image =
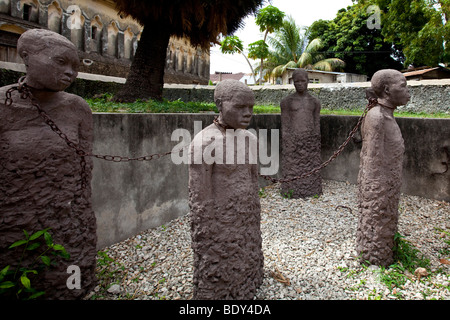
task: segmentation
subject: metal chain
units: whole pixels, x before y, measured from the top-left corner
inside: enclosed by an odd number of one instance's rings
[[[265,175],[261,175],[261,177],[273,183],[286,183],[291,182],[295,180],[303,179],[315,174],[327,166],[339,156],[343,151],[350,141],[354,136],[360,127],[369,110],[375,106],[379,102],[374,98],[370,98],[368,105],[367,105],[354,128],[350,132],[347,138],[333,154],[328,160],[324,162],[318,167],[309,172],[304,173],[290,178],[285,178],[277,179],[270,176]]]
[[[177,150],[138,157],[133,158],[129,157],[108,155],[100,155],[86,152],[76,143],[70,140],[67,135],[63,132],[41,107],[37,99],[33,96],[29,87],[24,82],[24,77],[20,78],[17,86],[14,86],[7,90],[5,94],[6,95],[5,104],[6,106],[10,106],[13,102],[12,97],[12,92],[17,90],[19,92],[22,99],[30,99],[32,106],[35,107],[39,115],[44,121],[69,147],[73,149],[77,155],[81,157],[80,161],[81,171],[81,183],[83,191],[88,185],[86,169],[86,157],[93,157],[107,161],[118,162],[141,161],[147,161],[157,159],[174,153],[178,153],[190,145],[187,145]]]
[[[82,169],[81,173],[82,177],[82,189],[86,188],[88,184],[86,170],[86,157],[93,157],[107,161],[118,162],[141,161],[148,161],[160,158],[171,154],[180,152],[190,145],[187,145],[178,150],[155,154],[132,158],[130,157],[107,155],[100,155],[88,153],[81,149],[79,145],[70,140],[67,135],[63,132],[41,107],[36,99],[32,94],[30,89],[24,81],[26,77],[21,77],[18,82],[18,85],[12,87],[6,91],[5,105],[10,106],[12,103],[12,92],[17,90],[19,92],[22,99],[30,99],[32,105],[37,109],[38,113],[47,125],[71,148],[75,150],[76,154],[81,157],[80,164]],[[350,133],[348,137],[332,156],[318,167],[309,172],[296,176],[290,178],[278,179],[265,175],[259,175],[263,178],[274,183],[282,182],[284,183],[306,178],[318,172],[327,166],[340,155],[358,130],[367,114],[368,111],[378,103],[377,99],[371,97],[367,106],[363,112],[356,125]],[[217,126],[218,124],[217,118],[213,121]]]

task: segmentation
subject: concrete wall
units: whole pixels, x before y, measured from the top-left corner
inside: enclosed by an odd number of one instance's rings
[[[95,159],[92,185],[93,193],[93,204],[98,224],[98,244],[99,248],[121,241],[146,229],[159,226],[175,218],[188,213],[188,168],[186,164],[175,165],[169,156],[156,160],[141,162],[134,161],[118,163]],[[174,129],[187,129],[193,138],[194,132],[194,121],[201,121],[204,128],[212,122],[214,114],[94,114],[95,138],[94,153],[135,157],[170,151],[182,141],[170,141]],[[397,118],[404,137],[406,148],[403,182],[403,192],[435,199],[450,201],[450,172],[445,172],[450,160],[450,119],[419,119]],[[321,120],[323,161],[331,155],[345,139],[357,121],[358,117],[334,116],[322,116]],[[355,183],[359,166],[359,155],[361,144],[357,137],[347,147],[342,155],[329,165],[323,172],[323,178]],[[255,115],[249,127],[255,129],[281,129],[280,115]],[[261,187],[268,183],[261,178]],[[281,177],[280,169],[277,177]]]

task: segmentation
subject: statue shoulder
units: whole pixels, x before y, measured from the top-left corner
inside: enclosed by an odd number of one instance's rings
[[[61,92],[62,97],[65,101],[76,109],[81,112],[86,113],[92,114],[92,111],[89,105],[84,98],[74,94],[65,92]]]
[[[366,127],[368,126],[380,128],[383,127],[385,120],[385,116],[382,111],[380,106],[376,106],[369,110],[364,121],[364,123]]]
[[[197,134],[195,135],[192,141],[192,145],[196,145],[197,146],[202,145],[200,146],[205,147],[212,143],[214,140],[212,137],[220,136],[221,138],[222,134],[215,124],[212,124],[205,128]]]
[[[292,102],[293,101],[299,96],[295,93],[292,93],[285,97],[281,100],[280,107],[285,107],[285,108],[290,106]]]

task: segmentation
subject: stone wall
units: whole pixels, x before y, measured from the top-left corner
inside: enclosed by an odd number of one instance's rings
[[[94,209],[97,217],[98,225],[99,248],[121,241],[146,229],[159,226],[175,218],[188,213],[188,168],[186,164],[175,164],[169,155],[158,160],[139,162],[124,162],[118,163],[95,159],[92,184]],[[186,129],[193,137],[195,130],[195,121],[200,121],[203,128],[213,122],[213,114],[100,114],[94,114],[95,136],[94,153],[135,157],[139,156],[171,151],[182,141],[177,138],[172,141],[172,135],[175,129]],[[439,200],[450,201],[450,171],[446,171],[450,158],[450,119],[425,119],[397,118],[404,137],[406,148],[403,181],[403,192]],[[322,142],[322,159],[327,160],[345,139],[358,120],[358,117],[336,116],[321,116]],[[323,179],[328,179],[355,183],[359,168],[359,157],[361,142],[357,136],[337,159],[322,171]],[[260,129],[276,130],[281,128],[280,115],[255,115],[250,126],[259,133]],[[260,178],[260,187],[266,186],[268,182]],[[281,178],[281,167],[275,176]]]
[[[446,112],[450,113],[450,80],[435,80],[409,81],[408,84],[411,94],[411,100],[407,105],[398,109],[416,112]],[[329,109],[338,109],[361,110],[367,105],[367,101],[365,97],[365,90],[371,85],[370,82],[361,82],[357,83],[337,84],[310,84],[309,89],[312,94],[320,99],[323,107]],[[214,86],[165,85],[164,97],[169,100],[196,101],[213,102]],[[255,94],[256,104],[274,105],[279,106],[280,101],[285,97],[295,91],[293,85],[274,85],[272,86],[259,86],[251,87]]]
[[[430,113],[437,112],[450,113],[450,79],[443,80],[433,80],[411,81],[407,82],[411,92],[411,99],[408,105],[398,108],[405,111]],[[311,93],[319,98],[324,108],[335,109],[361,110],[366,106],[365,91],[370,86],[370,82],[362,82],[347,84],[310,84],[309,89]],[[88,98],[97,94],[117,92],[122,84],[125,83],[125,78],[111,77],[106,80],[99,75],[88,75],[84,73],[80,73],[78,78],[66,91]],[[169,101],[180,100],[187,102],[192,101],[213,102],[215,86],[203,85],[171,84],[165,83],[163,93],[163,97]],[[278,106],[282,99],[295,91],[293,85],[274,85],[272,86],[250,86],[255,94],[256,104],[274,105]],[[0,63],[0,86],[15,83],[25,70],[23,65],[12,63]]]
[[[98,247],[102,248],[125,239],[147,229],[159,226],[175,218],[188,213],[188,170],[185,164],[175,165],[169,156],[149,162],[126,162],[118,163],[95,159],[92,184],[94,208],[98,223]],[[170,139],[175,129],[185,129],[194,134],[195,121],[201,121],[204,128],[212,122],[214,114],[106,114],[96,113],[94,117],[94,153],[134,157],[170,151],[180,142]],[[405,140],[405,157],[402,192],[450,202],[450,172],[448,168],[450,157],[450,119],[425,119],[397,118]],[[448,94],[450,82],[442,80],[409,83],[412,93],[412,100],[408,107],[417,111],[434,111],[449,112]],[[362,108],[366,103],[364,90],[370,84],[364,83],[357,85],[337,86],[311,85],[311,91],[321,99],[322,105],[333,108]],[[358,117],[336,116],[321,116],[322,158],[327,160],[345,139],[356,123]],[[323,178],[355,183],[359,168],[359,157],[361,142],[356,136],[338,158],[323,170]],[[85,74],[80,74],[72,90],[82,96],[114,91],[123,83],[124,79]],[[170,100],[181,99],[185,101],[212,101],[214,86],[165,85],[164,96]],[[282,98],[294,90],[292,86],[253,87],[258,103],[271,103],[277,106]],[[279,130],[281,126],[280,115],[266,115],[254,115],[250,128],[255,129]],[[15,65],[17,69],[7,71],[0,69],[0,86],[16,82],[24,70],[22,65]],[[268,182],[260,179],[261,188]],[[280,177],[281,167],[276,177]]]

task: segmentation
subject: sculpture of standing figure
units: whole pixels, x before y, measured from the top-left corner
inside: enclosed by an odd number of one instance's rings
[[[307,90],[309,81],[307,72],[303,69],[296,69],[292,77],[296,91],[282,100],[280,105],[281,109],[282,139],[282,166],[283,178],[287,179],[307,173],[321,165],[321,144],[320,121],[320,111],[321,107],[320,102],[317,98],[312,96]],[[281,188],[282,195],[288,195],[292,198],[303,198],[322,194],[322,180],[320,171],[305,178],[282,183]]]
[[[51,299],[75,299],[82,298],[95,286],[96,250],[96,219],[91,206],[91,183],[92,159],[85,159],[84,175],[82,173],[80,156],[43,121],[30,99],[22,97],[18,91],[11,91],[12,104],[0,104],[0,267],[17,264],[21,258],[22,251],[7,249],[10,244],[24,237],[23,230],[33,233],[48,228],[54,242],[63,246],[70,255],[70,259],[58,261],[58,265],[47,270],[30,280],[32,287],[46,294],[40,298]],[[24,82],[41,108],[71,140],[87,153],[92,153],[93,135],[92,113],[87,103],[80,97],[63,91],[77,78],[79,61],[76,47],[66,38],[54,32],[41,29],[33,29],[23,33],[18,41],[17,49],[25,64],[27,73]],[[69,287],[66,282],[73,272],[69,266],[79,267],[78,284],[76,277]],[[12,85],[0,88],[0,96],[4,97]],[[21,266],[26,266],[31,262],[26,257]],[[83,188],[82,181],[87,182]]]
[[[263,278],[263,264],[262,241],[260,226],[260,207],[258,177],[258,163],[254,157],[257,152],[249,146],[256,146],[257,137],[246,130],[251,120],[254,102],[253,92],[244,84],[235,80],[225,80],[216,86],[214,99],[220,113],[215,123],[207,127],[197,134],[191,144],[191,162],[189,166],[189,202],[190,206],[192,246],[194,254],[194,299],[209,300],[230,300],[234,299],[245,300],[252,299]],[[240,143],[248,141],[249,148]]]
[[[393,114],[397,106],[406,105],[410,98],[406,78],[399,71],[387,69],[376,72],[372,79],[372,92],[378,97],[378,104],[369,111],[362,125],[361,131],[363,143],[360,158],[360,167],[358,177],[359,219],[357,231],[357,254],[361,256],[361,261],[367,261],[372,264],[377,265],[388,266],[393,263],[393,255],[394,237],[397,231],[398,217],[398,207],[402,182],[402,169],[404,149],[402,134]]]

